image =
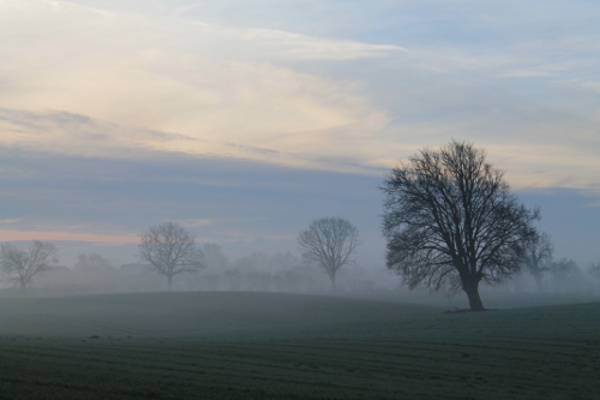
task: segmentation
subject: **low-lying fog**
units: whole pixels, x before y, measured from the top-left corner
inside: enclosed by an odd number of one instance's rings
[[[231,261],[217,244],[203,245],[206,266],[197,272],[180,274],[173,278],[172,291],[246,291],[321,294],[367,298],[390,301],[402,301],[446,306],[450,309],[468,307],[466,296],[461,291],[454,294],[424,290],[409,290],[395,274],[383,266],[369,268],[358,265],[346,265],[336,274],[336,287],[333,291],[327,274],[316,266],[308,265],[292,252],[268,254],[258,251]],[[112,293],[168,291],[166,276],[157,273],[150,265],[139,263],[113,265],[108,258],[97,254],[81,254],[74,265],[61,265],[34,276],[25,290],[3,281],[0,296],[55,296]],[[481,284],[480,289],[484,305],[489,308],[505,308],[577,302],[600,299],[600,268],[592,267],[586,269],[564,261],[554,264],[563,267],[546,271],[540,285],[526,270],[499,285],[493,286]]]

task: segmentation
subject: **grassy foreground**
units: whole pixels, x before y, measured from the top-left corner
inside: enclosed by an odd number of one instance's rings
[[[597,399],[600,379],[600,303],[530,308],[473,313],[444,314],[440,308],[414,305],[328,297],[279,294],[226,292],[212,293],[201,292],[110,295],[36,299],[0,298],[0,399],[404,399]]]

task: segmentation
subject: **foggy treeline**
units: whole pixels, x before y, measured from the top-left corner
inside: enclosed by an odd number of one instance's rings
[[[600,295],[600,263],[584,268],[580,267],[573,259],[564,258],[559,260],[549,263],[545,270],[541,281],[539,281],[524,268],[520,273],[514,276],[503,284],[492,288],[499,291],[526,292],[557,294],[571,294]]]
[[[201,246],[204,257],[204,267],[196,272],[182,274],[174,277],[172,290],[177,291],[251,291],[305,293],[330,292],[330,280],[317,266],[305,264],[301,258],[289,251],[269,255],[263,252],[256,252],[231,260],[216,243],[208,243]],[[35,276],[27,289],[27,293],[49,295],[127,292],[167,291],[166,280],[150,265],[139,262],[119,265],[114,265],[106,258],[98,254],[80,254],[74,266],[58,265]],[[360,291],[393,290],[399,286],[399,280],[395,277],[383,266],[377,269],[368,269],[355,265],[348,265],[340,272],[336,290],[341,292]],[[4,283],[3,292],[21,292],[18,287]]]
[[[306,264],[301,258],[289,251],[271,254],[256,252],[231,260],[218,244],[209,243],[202,246],[206,266],[198,272],[183,274],[173,280],[173,291],[246,291],[308,293],[326,293],[331,291],[329,279],[318,266]],[[71,266],[59,265],[35,276],[26,292],[32,295],[50,295],[166,291],[165,279],[150,266],[139,262],[119,265],[113,265],[108,258],[93,253],[79,255],[77,262]],[[542,269],[542,279],[538,280],[525,268],[502,285],[482,287],[483,291],[518,293],[574,294],[600,295],[600,263],[582,269],[575,261],[568,259],[548,261]],[[335,292],[342,293],[408,291],[399,278],[382,266],[369,268],[349,264],[340,271]],[[19,288],[4,281],[1,292],[20,294]]]

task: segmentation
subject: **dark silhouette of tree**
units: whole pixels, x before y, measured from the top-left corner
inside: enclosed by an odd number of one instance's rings
[[[297,257],[293,255],[289,250],[284,253],[277,253],[270,256],[267,262],[268,266],[270,270],[283,270],[288,271],[294,268],[298,265],[298,261]]]
[[[568,291],[570,289],[575,289],[581,282],[581,271],[575,261],[571,259],[564,258],[556,262],[552,262],[550,267],[554,280],[554,285],[556,292],[560,293]]]
[[[204,257],[206,267],[216,270],[224,270],[228,268],[230,264],[229,260],[223,253],[221,248],[218,244],[214,243],[206,243],[202,246],[202,250]]]
[[[471,311],[485,310],[479,294],[479,282],[495,283],[519,271],[524,259],[524,244],[536,233],[531,223],[540,217],[538,210],[530,211],[523,206],[509,190],[509,185],[503,180],[503,173],[486,162],[485,152],[471,144],[454,141],[437,151],[426,149],[391,171],[382,188],[386,197],[384,205],[383,232],[387,240],[387,266],[401,275],[411,289],[421,285],[437,290],[444,289],[451,291],[463,290],[467,294]]]
[[[591,265],[589,270],[589,274],[596,278],[600,280],[600,262]]]
[[[51,269],[54,264],[58,263],[58,258],[56,257],[57,249],[53,244],[39,241],[34,241],[32,245],[27,249],[22,249],[10,244],[2,244],[0,247],[0,262],[2,270],[6,276],[6,280],[13,282],[15,285],[19,285],[23,291],[35,275]]]
[[[298,242],[303,252],[303,258],[309,262],[316,263],[319,267],[323,268],[330,278],[332,289],[335,289],[335,277],[336,273],[342,266],[351,262],[350,257],[354,252],[359,243],[357,229],[346,219],[335,217],[329,217],[313,221],[305,231],[301,232],[298,238]]]
[[[552,261],[554,248],[550,236],[545,233],[536,233],[525,243],[525,261],[524,265],[536,282],[538,288],[541,292],[542,286],[542,281],[545,273],[550,270]]]
[[[203,256],[203,252],[195,245],[195,237],[190,234],[177,224],[169,222],[145,231],[140,234],[141,241],[139,245],[141,259],[148,262],[158,273],[166,276],[168,280],[168,288],[171,292],[172,280],[175,275],[187,272],[194,272],[204,267]]]
[[[105,292],[114,291],[118,282],[117,271],[112,265],[109,260],[97,254],[91,253],[93,254],[81,254],[78,256],[78,260],[73,267],[73,269],[77,274],[79,281],[85,285],[89,290]]]
[[[87,274],[98,274],[114,272],[115,270],[110,261],[101,256],[97,254],[79,254],[77,263],[73,266],[75,271]]]

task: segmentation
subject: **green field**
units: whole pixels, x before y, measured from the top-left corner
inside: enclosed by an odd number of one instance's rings
[[[402,303],[303,295],[231,292],[201,292],[104,295],[54,298],[0,298],[0,399],[204,399],[553,399],[598,399],[600,395],[600,303],[546,306],[492,311],[480,313],[443,313],[444,308]]]

